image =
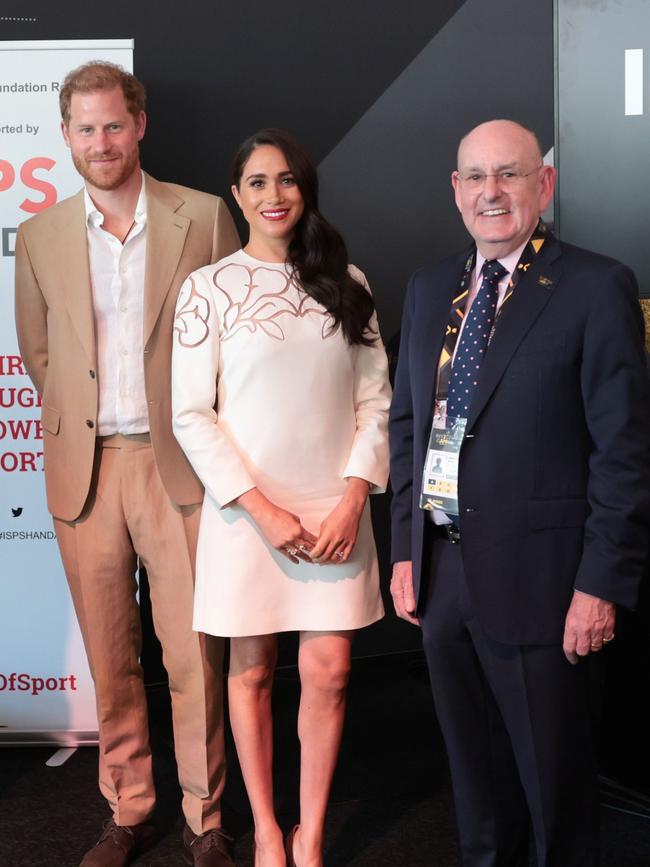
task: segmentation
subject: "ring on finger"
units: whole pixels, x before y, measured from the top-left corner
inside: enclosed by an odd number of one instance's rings
[[[340,550],[336,552],[334,556],[340,559],[342,559],[344,555],[344,551]]]
[[[305,544],[301,544],[298,546],[298,550],[304,554],[309,554],[310,550]]]
[[[290,556],[294,556],[298,553],[298,549],[296,547],[292,546],[285,546],[285,550]]]
[[[604,637],[603,639],[603,643],[606,644],[607,644],[614,640],[615,636],[613,633],[610,637]]]

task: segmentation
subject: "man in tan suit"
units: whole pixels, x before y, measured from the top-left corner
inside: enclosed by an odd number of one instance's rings
[[[47,498],[95,684],[99,725],[99,786],[114,812],[98,843],[83,858],[82,867],[125,867],[148,836],[155,799],[142,672],[139,662],[141,636],[135,575],[137,558],[148,568],[155,628],[162,645],[171,691],[175,747],[186,825],[183,835],[188,863],[201,867],[232,865],[226,837],[221,831],[220,798],[224,781],[221,642],[192,632],[193,570],[202,488],[173,435],[171,425],[170,366],[173,316],[178,290],[189,272],[233,252],[240,244],[226,205],[217,197],[153,179],[140,169],[139,144],[145,132],[144,89],[136,78],[110,63],[93,62],[69,73],[60,92],[63,134],[85,189],[22,224],[16,239],[16,316],[19,344],[25,365],[42,399]]]

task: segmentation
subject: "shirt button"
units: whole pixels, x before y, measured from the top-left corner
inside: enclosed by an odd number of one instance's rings
[[[128,354],[128,350],[125,348],[124,347],[121,351],[122,355],[126,355]]]
[[[122,312],[126,312],[127,310],[127,309],[126,305],[122,305],[120,308],[121,313]]]
[[[92,420],[88,419],[86,419],[86,424],[88,428],[94,428],[94,423]]]

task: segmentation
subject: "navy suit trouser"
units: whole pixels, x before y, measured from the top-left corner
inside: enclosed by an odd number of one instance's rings
[[[532,832],[538,867],[594,867],[598,862],[598,807],[596,765],[590,707],[590,663],[585,659],[575,666],[568,664],[560,645],[506,645],[490,639],[483,631],[475,613],[463,570],[461,546],[438,538],[428,538],[429,565],[427,586],[423,588],[420,617],[436,712],[448,752],[464,867],[525,867],[528,863],[529,837]],[[433,530],[427,527],[427,536],[433,537]]]

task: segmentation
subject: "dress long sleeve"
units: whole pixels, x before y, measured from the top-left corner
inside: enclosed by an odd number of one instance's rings
[[[372,346],[356,345],[354,352],[353,403],[356,420],[356,431],[348,460],[343,473],[345,478],[354,476],[365,479],[371,486],[370,493],[383,493],[387,487],[389,462],[387,425],[391,393],[388,374],[388,363],[386,353],[380,337],[376,314],[372,316],[369,332],[377,338]],[[365,276],[352,265],[350,271],[353,277],[370,291]]]
[[[172,371],[172,412],[174,433],[209,496],[222,508],[255,485],[242,459],[220,423],[216,397],[220,354],[219,319],[211,288],[205,273],[200,270],[190,275],[181,288],[177,304],[173,338]]]

